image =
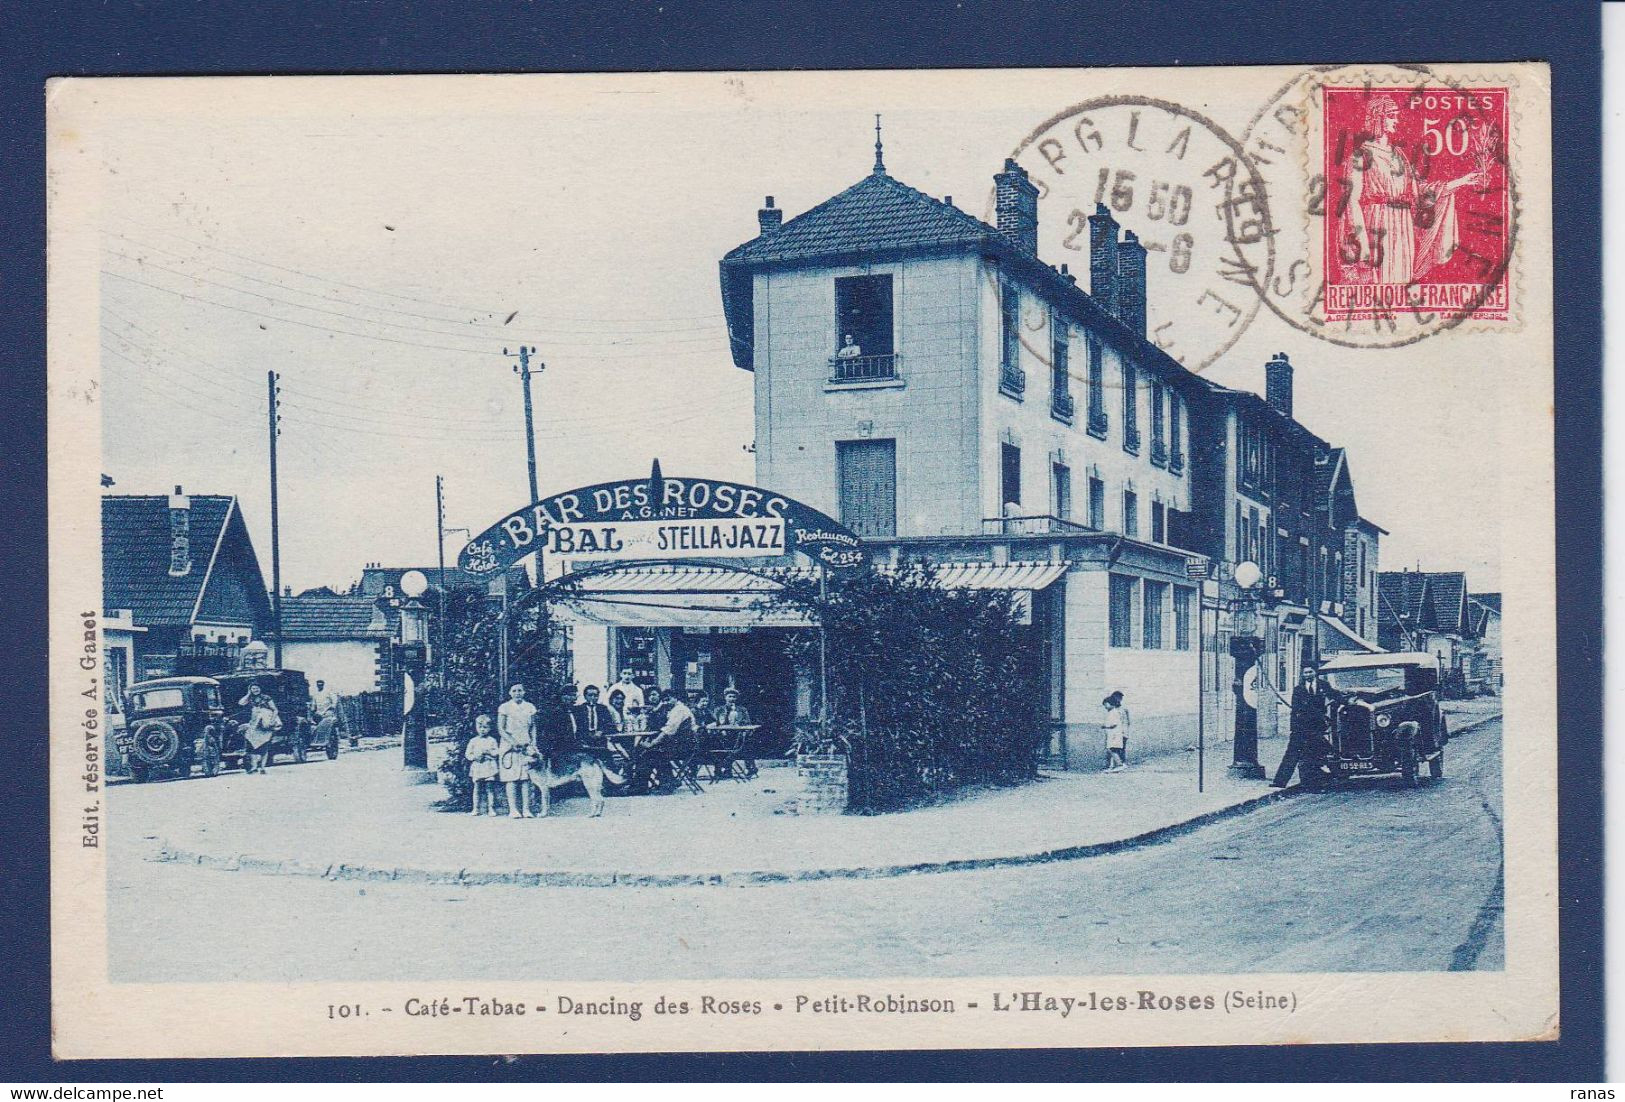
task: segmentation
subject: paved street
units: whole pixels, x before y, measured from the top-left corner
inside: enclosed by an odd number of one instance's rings
[[[1340,970],[1434,970],[1502,967],[1499,897],[1501,725],[1498,719],[1453,741],[1445,783],[1408,791],[1386,784],[1323,795],[1305,794],[1161,844],[1114,855],[1035,866],[895,878],[710,888],[541,888],[372,884],[209,870],[149,862],[116,850],[110,879],[112,976],[122,981],[314,980],[536,977],[586,979],[919,975]]]

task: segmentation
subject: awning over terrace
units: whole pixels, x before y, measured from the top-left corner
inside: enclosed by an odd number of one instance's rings
[[[639,566],[581,576],[567,593],[552,602],[553,613],[566,622],[599,626],[702,628],[803,628],[816,626],[816,621],[806,610],[772,602],[771,595],[781,587],[777,581],[744,571],[713,566]],[[1066,562],[961,563],[941,564],[937,577],[944,588],[993,589],[1032,591],[1048,587],[1067,570]],[[812,571],[803,571],[799,576],[812,577]]]

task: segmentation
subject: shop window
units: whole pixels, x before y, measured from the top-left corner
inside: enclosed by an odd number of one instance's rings
[[[1123,514],[1122,529],[1124,535],[1133,538],[1137,538],[1139,533],[1138,524],[1138,507],[1137,494],[1131,490],[1124,490],[1123,495]]]
[[[1109,642],[1112,647],[1124,648],[1133,647],[1134,596],[1138,587],[1135,578],[1111,573],[1109,577]]]
[[[896,535],[896,460],[894,439],[836,442],[841,522],[859,536],[886,537]]]
[[[893,285],[891,275],[868,275],[835,278],[836,318],[835,352],[848,346],[847,336],[859,351],[850,355],[884,356],[893,354]]]
[[[1190,650],[1192,646],[1191,625],[1195,591],[1188,587],[1176,586],[1173,591],[1173,621],[1175,650]]]
[[[1091,476],[1088,481],[1088,523],[1091,528],[1098,530],[1104,530],[1106,526],[1105,517],[1105,488],[1102,480]]]
[[[1006,442],[1001,445],[1001,503],[1005,506],[1019,506],[1021,501],[1021,450],[1019,446]]]
[[[1055,517],[1064,520],[1070,520],[1072,513],[1072,489],[1070,468],[1066,464],[1057,462],[1052,465],[1054,498],[1053,509]]]
[[[1144,590],[1143,603],[1142,647],[1149,649],[1159,649],[1163,647],[1164,605],[1167,599],[1168,583],[1146,580],[1143,585]]]

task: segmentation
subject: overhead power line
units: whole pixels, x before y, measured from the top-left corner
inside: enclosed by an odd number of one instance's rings
[[[493,317],[503,316],[506,311],[445,302],[343,281],[329,276],[322,276],[200,241],[172,231],[153,226],[143,228],[206,249],[279,271],[377,296],[435,306],[466,313],[484,314]],[[697,315],[685,315],[662,317],[645,317],[644,321],[718,321],[722,315],[714,313]],[[559,315],[548,315],[552,320],[613,323],[620,320],[619,316]]]
[[[237,278],[326,302],[488,331],[512,338],[515,329],[506,322],[481,322],[466,317],[451,318],[367,302],[298,287],[280,280],[264,278],[209,262],[200,257],[157,246],[135,237],[115,231],[105,231],[111,236],[143,249]],[[667,328],[646,325],[623,318],[607,319],[583,329],[554,328],[551,323],[539,330],[531,326],[527,312],[526,323],[519,328],[526,332],[556,333],[566,336],[602,333],[604,324],[613,324],[620,328],[630,328],[640,335],[656,336],[689,332],[716,332],[724,319],[721,314],[709,316],[703,324],[679,325]],[[143,257],[130,257],[109,249],[115,255],[147,264]],[[487,312],[487,316],[494,317],[500,312]]]

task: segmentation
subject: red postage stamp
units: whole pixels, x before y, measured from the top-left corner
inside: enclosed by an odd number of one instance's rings
[[[1471,315],[1474,319],[1508,319],[1512,216],[1507,166],[1508,96],[1507,87],[1323,87],[1325,200],[1324,307],[1326,321],[1356,321],[1405,314]]]

